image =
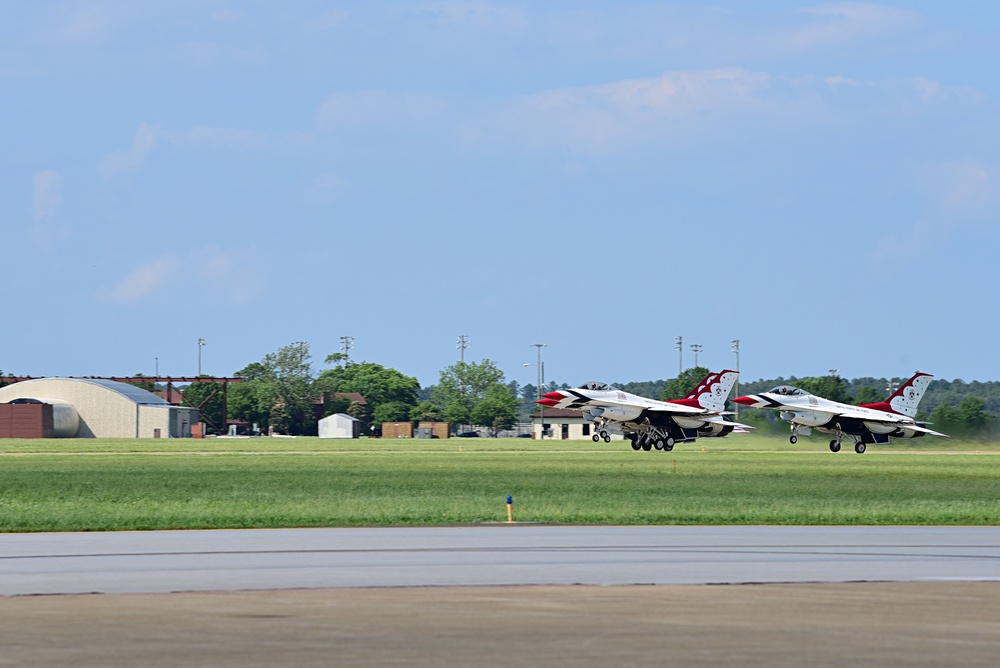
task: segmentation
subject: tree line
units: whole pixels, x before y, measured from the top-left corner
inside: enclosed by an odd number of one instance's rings
[[[518,400],[505,382],[503,372],[489,358],[476,363],[459,362],[441,371],[439,383],[422,392],[416,378],[373,362],[352,362],[339,352],[326,356],[325,363],[331,366],[316,373],[313,368],[310,346],[305,342],[294,342],[234,373],[241,381],[228,388],[228,420],[254,424],[277,433],[296,435],[316,435],[320,418],[336,413],[345,413],[361,421],[363,434],[377,434],[382,422],[417,421],[441,421],[481,427],[493,433],[514,427],[517,420]],[[221,393],[209,383],[193,383],[184,390],[185,402],[196,407],[214,424],[223,424]],[[345,395],[361,394],[364,404]]]
[[[334,413],[346,413],[362,421],[366,434],[385,421],[441,421],[484,428],[494,434],[528,420],[538,409],[536,398],[544,393],[572,387],[552,380],[543,387],[506,381],[503,372],[489,358],[477,363],[458,362],[441,371],[438,383],[422,389],[417,379],[373,362],[352,363],[338,352],[327,356],[324,361],[331,367],[314,372],[309,344],[296,341],[233,374],[243,380],[228,389],[228,415],[224,416],[222,394],[214,383],[193,383],[184,390],[185,402],[200,409],[213,425],[224,425],[229,419],[289,434],[316,434],[318,419]],[[932,423],[936,429],[955,436],[992,437],[1000,435],[1000,381],[989,382],[933,379],[923,397],[916,419]],[[855,405],[886,400],[890,387],[899,387],[908,377],[881,378],[865,377],[850,380],[834,374],[810,377],[779,377],[740,383],[739,394],[760,393],[781,385],[791,385],[831,400]],[[711,371],[701,366],[689,368],[675,378],[613,384],[621,390],[646,397],[666,400],[684,397]],[[740,421],[764,428],[785,426],[772,411],[739,407]],[[365,405],[336,394],[360,394],[366,401]],[[151,383],[135,383],[150,390],[158,389]],[[321,415],[316,413],[316,405],[325,407]],[[0,387],[6,384],[0,370]],[[738,407],[730,402],[730,411]]]

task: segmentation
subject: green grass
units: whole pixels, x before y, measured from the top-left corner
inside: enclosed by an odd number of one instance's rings
[[[430,525],[506,521],[505,496],[513,495],[517,521],[602,524],[931,524],[994,525],[1000,523],[1000,461],[996,444],[934,443],[933,455],[915,447],[870,448],[867,454],[829,453],[823,439],[801,439],[795,447],[781,439],[740,436],[681,445],[672,453],[632,452],[624,442],[605,443],[498,439],[324,441],[319,439],[0,441],[0,531],[67,531],[261,527]]]

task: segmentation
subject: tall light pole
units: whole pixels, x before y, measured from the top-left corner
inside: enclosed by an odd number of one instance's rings
[[[537,348],[537,360],[536,364],[538,373],[537,400],[541,400],[541,392],[544,381],[544,367],[541,358],[541,349],[547,345],[545,344],[530,344]],[[539,404],[540,408],[540,423],[541,427],[540,432],[540,439],[544,440],[544,405]]]
[[[675,336],[675,348],[679,353],[679,357],[678,376],[679,378],[683,371],[683,341],[682,336]]]
[[[691,348],[694,353],[694,367],[698,367],[698,354],[703,350],[703,346],[700,344],[691,344]]]
[[[736,383],[735,381],[736,397],[740,396],[739,387],[740,355],[739,357],[740,349],[740,339],[735,339],[731,341],[732,347],[732,352],[734,352],[736,357],[736,364],[735,369],[737,373]],[[739,404],[735,404],[736,408],[735,410],[737,418],[739,413]]]
[[[470,346],[467,335],[460,335],[456,346],[460,351],[460,361],[464,366],[464,353],[466,349]]]
[[[206,344],[206,339],[201,336],[198,340],[198,366],[197,375],[200,377],[202,374],[201,367],[202,369],[202,349]]]

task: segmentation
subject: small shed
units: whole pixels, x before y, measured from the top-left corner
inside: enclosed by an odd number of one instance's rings
[[[321,419],[318,423],[318,434],[320,438],[359,438],[361,429],[361,421],[349,415],[342,413],[336,413]]]

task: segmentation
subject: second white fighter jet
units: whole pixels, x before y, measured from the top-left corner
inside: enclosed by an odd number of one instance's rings
[[[701,437],[718,437],[727,435],[735,429],[754,429],[725,418],[725,403],[738,375],[737,371],[726,370],[719,373],[708,374],[684,399],[660,401],[625,392],[604,383],[590,382],[576,388],[546,393],[538,402],[543,406],[581,410],[586,419],[595,423],[594,442],[603,439],[610,442],[610,434],[621,433],[630,441],[633,449],[671,451],[677,442],[689,442]]]

